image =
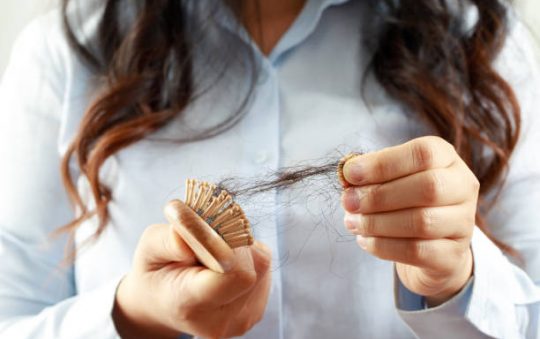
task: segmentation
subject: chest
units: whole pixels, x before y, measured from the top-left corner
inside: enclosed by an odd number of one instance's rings
[[[109,279],[129,270],[132,256],[141,233],[149,224],[166,222],[161,210],[169,200],[183,197],[185,179],[192,178],[214,182],[230,177],[238,178],[248,183],[263,180],[283,167],[318,164],[352,151],[371,151],[403,142],[427,131],[399,105],[393,102],[373,80],[366,89],[361,86],[367,58],[362,51],[360,42],[352,44],[350,39],[335,38],[355,36],[359,26],[333,25],[327,28],[323,24],[300,45],[272,62],[266,59],[260,62],[260,74],[253,86],[248,100],[244,100],[246,79],[232,72],[218,79],[199,100],[193,102],[180,118],[149,138],[138,142],[111,157],[102,169],[102,182],[113,191],[113,202],[109,204],[111,222],[97,242],[80,252],[76,264],[77,290],[91,290]],[[343,319],[343,336],[353,327],[374,333],[402,331],[394,311],[391,292],[393,271],[391,265],[377,260],[358,250],[353,239],[347,236],[342,225],[343,213],[339,206],[339,193],[329,187],[332,183],[324,178],[302,185],[245,200],[242,205],[253,224],[255,237],[271,247],[274,259],[273,284],[267,315],[260,329],[276,328],[276,320],[286,333],[295,333],[302,338],[304,329],[313,328],[312,316]],[[243,117],[221,134],[200,141],[178,143],[163,141],[182,137],[201,126],[206,126],[226,119],[239,108]],[[96,229],[96,220],[88,220],[77,232],[77,244],[82,244]],[[395,326],[365,326],[376,315],[395,318]],[[355,299],[353,310],[334,307],[337,300],[346,300]],[[79,188],[85,196],[85,178],[79,178]],[[332,328],[322,323],[317,330],[323,332]],[[80,110],[89,103],[79,102]]]

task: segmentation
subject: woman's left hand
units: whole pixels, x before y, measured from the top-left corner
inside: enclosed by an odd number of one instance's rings
[[[450,144],[438,137],[422,137],[403,144],[376,152],[357,156],[347,161],[343,169],[345,180],[353,186],[345,190],[342,200],[346,212],[345,224],[350,231],[357,235],[357,243],[366,251],[380,258],[396,262],[397,273],[403,285],[413,292],[426,297],[429,307],[445,302],[460,291],[472,275],[473,261],[470,242],[474,226],[479,188],[479,181]]]

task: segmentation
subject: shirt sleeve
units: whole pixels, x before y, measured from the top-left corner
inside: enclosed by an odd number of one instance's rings
[[[515,21],[505,47],[495,66],[514,89],[522,108],[522,130],[520,140],[511,158],[508,176],[500,195],[487,216],[488,224],[495,236],[519,252],[521,260],[506,257],[480,230],[475,230],[471,245],[474,258],[474,277],[460,293],[447,302],[435,308],[424,309],[421,297],[409,291],[396,279],[396,304],[401,317],[419,338],[528,338],[533,339],[540,338],[540,159],[537,148],[540,143],[540,97],[537,92],[540,87],[540,72],[528,30],[522,23]]]
[[[64,190],[59,172],[60,165],[59,136],[61,132],[62,101],[67,76],[65,72],[66,59],[62,56],[69,52],[62,38],[58,13],[54,12],[35,21],[21,35],[16,43],[10,62],[0,85],[0,211],[0,338],[113,338],[117,336],[111,316],[115,291],[119,279],[115,279],[92,291],[78,294],[74,279],[74,267],[64,261],[67,241],[66,236],[52,238],[50,233],[73,219],[73,214]]]

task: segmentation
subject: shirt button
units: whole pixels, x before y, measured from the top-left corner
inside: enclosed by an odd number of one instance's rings
[[[263,164],[267,162],[269,158],[268,152],[264,151],[260,151],[255,154],[254,161],[257,164]]]

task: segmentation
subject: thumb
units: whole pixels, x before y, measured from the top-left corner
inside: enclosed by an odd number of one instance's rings
[[[252,290],[256,284],[268,274],[271,263],[271,257],[270,250],[262,243],[256,241],[253,246],[236,248],[234,251],[234,258],[231,269],[224,273],[217,273],[210,270],[203,270],[199,271],[193,277],[190,294],[199,305],[205,305],[213,308],[233,302],[246,294]]]

